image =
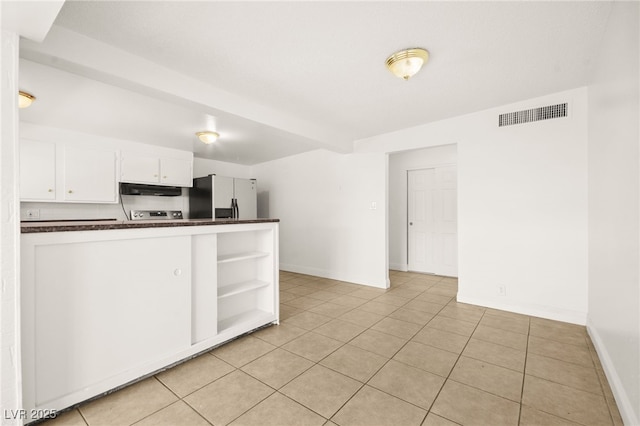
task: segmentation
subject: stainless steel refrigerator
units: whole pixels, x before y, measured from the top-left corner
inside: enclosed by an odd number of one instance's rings
[[[189,192],[190,218],[222,218],[257,219],[257,187],[255,179],[246,179],[209,175],[209,176],[193,179],[193,186]]]

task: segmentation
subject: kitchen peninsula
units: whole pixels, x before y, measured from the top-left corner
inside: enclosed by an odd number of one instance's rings
[[[23,368],[24,407],[28,410],[60,410],[156,372],[262,326],[278,323],[278,219],[236,220],[198,220],[42,222],[23,223],[21,241]]]

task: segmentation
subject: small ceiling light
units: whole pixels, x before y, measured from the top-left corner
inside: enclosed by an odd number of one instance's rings
[[[197,132],[196,134],[200,140],[202,142],[206,144],[210,144],[214,143],[218,139],[220,135],[218,133],[211,131],[204,131],[200,132]]]
[[[19,102],[18,104],[19,108],[26,108],[30,106],[34,101],[35,101],[36,97],[26,92],[20,91],[19,92]]]
[[[390,56],[386,61],[386,65],[393,74],[400,78],[407,80],[418,72],[427,61],[429,57],[429,53],[427,50],[420,48],[412,48],[397,52]]]

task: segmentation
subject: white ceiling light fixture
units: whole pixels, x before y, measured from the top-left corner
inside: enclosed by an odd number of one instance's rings
[[[36,97],[26,92],[20,91],[19,92],[19,102],[18,104],[19,108],[26,108],[28,107],[35,101]]]
[[[395,53],[386,59],[386,65],[391,72],[398,77],[407,80],[418,72],[429,59],[429,53],[427,50],[420,48],[410,48]]]
[[[200,141],[206,144],[211,144],[215,142],[216,142],[220,135],[216,132],[210,131],[202,131],[196,133]]]

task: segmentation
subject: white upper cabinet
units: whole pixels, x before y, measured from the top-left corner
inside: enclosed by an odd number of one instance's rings
[[[159,182],[160,162],[158,156],[146,155],[130,152],[123,151],[121,154],[121,171],[120,182],[142,183],[153,183],[157,184]]]
[[[118,202],[117,189],[117,156],[115,150],[97,149],[90,147],[77,147],[71,144],[27,140],[23,139],[20,144],[20,201],[72,202],[93,203],[114,203]]]
[[[20,200],[24,202],[87,203],[117,203],[119,199],[118,182],[125,182],[184,187],[192,187],[193,165],[193,152],[184,151],[128,141],[88,135],[60,129],[50,128],[29,123],[21,123],[20,158]]]
[[[65,152],[64,186],[63,196],[65,201],[80,202],[103,202],[108,203],[117,202],[116,155],[114,151],[72,148],[66,147]]]
[[[49,142],[35,141],[22,139],[20,143],[20,198],[24,201],[38,201],[42,200],[55,201],[56,197],[56,144]]]
[[[161,158],[160,163],[161,178],[160,180],[161,184],[172,185],[176,186],[189,187],[193,185],[192,159],[188,160],[171,158]]]
[[[128,151],[123,151],[121,155],[121,173],[120,182],[141,183],[172,186],[192,187],[192,158],[185,159],[162,157],[156,155],[139,153]]]

